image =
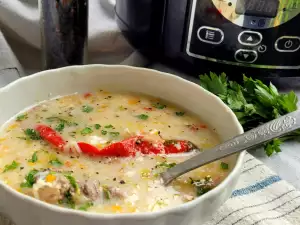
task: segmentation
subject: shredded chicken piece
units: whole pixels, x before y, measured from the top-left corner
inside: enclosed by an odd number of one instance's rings
[[[84,185],[81,185],[81,188],[84,195],[94,201],[101,197],[102,195],[102,190],[100,186],[100,182],[97,180],[87,180],[87,181],[82,184]]]

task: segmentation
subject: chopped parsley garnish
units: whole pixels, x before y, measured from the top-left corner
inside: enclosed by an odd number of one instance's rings
[[[49,163],[50,164],[53,166],[58,167],[62,166],[64,164],[58,159],[53,159],[55,160],[50,160]]]
[[[190,177],[191,181],[191,184],[195,186],[197,194],[197,196],[200,196],[204,194],[213,189],[213,187],[214,187],[212,178],[210,176],[206,176],[204,179],[198,180],[194,180],[191,178]]]
[[[120,107],[119,105],[119,110],[122,111],[127,110],[127,108],[125,108],[125,107],[121,105]]]
[[[245,131],[247,131],[267,122],[294,111],[297,110],[298,97],[292,90],[288,93],[279,93],[276,87],[271,82],[269,85],[265,85],[262,81],[249,77],[243,76],[243,82],[239,83],[233,81],[229,81],[225,73],[220,74],[219,76],[215,73],[211,72],[209,75],[205,74],[200,76],[200,85],[220,98],[234,112]],[[265,152],[269,157],[274,153],[280,152],[280,146],[282,142],[300,137],[300,130],[297,130],[281,138],[278,138],[265,144],[264,147]]]
[[[158,109],[162,109],[166,108],[166,105],[162,104],[158,102],[153,104],[152,105],[152,106]]]
[[[87,209],[93,206],[93,202],[88,202],[84,204],[78,208],[78,210],[87,211]]]
[[[171,163],[163,162],[159,164],[157,164],[157,167],[160,167],[171,168],[177,165],[175,164],[177,163]]]
[[[70,191],[67,191],[65,194],[63,199],[59,201],[59,204],[61,204],[73,209],[75,208],[75,202],[72,195]]]
[[[33,129],[28,128],[28,130],[27,128],[24,132],[26,136],[27,137],[32,140],[40,140],[41,138],[39,133]]]
[[[100,129],[101,127],[101,125],[99,124],[95,124],[94,126],[96,130]]]
[[[56,126],[56,130],[58,131],[62,131],[65,127],[66,126],[77,126],[78,124],[74,122],[71,122],[56,116],[51,116],[53,117],[49,117],[45,119],[49,122],[56,122],[59,124]]]
[[[111,198],[111,194],[107,187],[103,186],[103,192],[105,199],[110,200]]]
[[[89,127],[84,128],[82,131],[81,129],[81,134],[84,135],[86,135],[91,133],[94,131]]]
[[[141,115],[137,115],[136,117],[142,120],[147,120],[149,116],[145,114],[139,114]]]
[[[116,137],[120,135],[120,133],[118,132],[109,132],[109,133],[112,137]]]
[[[114,128],[114,126],[110,124],[105,126],[103,127],[108,129],[109,128]]]
[[[11,164],[5,165],[4,170],[3,172],[7,172],[8,171],[13,170],[19,167],[20,163],[19,163],[15,161],[14,160]]]
[[[181,116],[185,115],[185,112],[175,112],[176,116]]]
[[[69,181],[71,185],[75,190],[76,192],[78,189],[78,185],[74,177],[68,174],[65,175],[65,176]]]
[[[38,161],[37,152],[34,152],[30,160],[27,161],[34,163]]]
[[[25,182],[21,183],[20,186],[20,187],[25,188],[31,188],[35,182],[35,176],[38,172],[39,171],[34,169],[30,171],[25,177]]]
[[[107,133],[107,131],[105,130],[101,130],[101,134],[104,135],[108,134]]]
[[[87,105],[83,105],[85,106],[82,106],[82,111],[86,113],[89,113],[93,111],[93,107]]]
[[[16,121],[22,121],[28,118],[28,115],[26,114],[22,114],[18,116],[17,115]]]
[[[60,132],[63,131],[64,127],[65,129],[65,124],[64,123],[60,123],[56,126],[55,130]]]
[[[220,167],[222,168],[220,169],[227,170],[229,169],[229,165],[227,163],[221,162]]]

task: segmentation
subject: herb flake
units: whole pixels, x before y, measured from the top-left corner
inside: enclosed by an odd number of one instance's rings
[[[94,126],[96,130],[99,130],[101,127],[101,125],[99,124],[95,124]]]
[[[41,138],[40,134],[36,131],[33,129],[28,128],[28,130],[27,128],[24,132],[26,136],[27,137],[32,140],[40,140]]]
[[[148,115],[144,114],[139,114],[141,115],[137,115],[136,117],[142,120],[146,120],[150,117]]]
[[[25,182],[21,183],[20,186],[20,187],[25,188],[31,188],[35,182],[35,176],[38,172],[38,170],[34,169],[30,171],[25,177]]]
[[[83,105],[85,106],[82,106],[82,112],[89,113],[93,111],[93,107],[87,105]]]
[[[94,131],[89,127],[84,128],[82,131],[81,129],[81,134],[84,135],[86,135],[91,133]]]
[[[22,115],[18,115],[16,119],[16,121],[22,121],[28,119],[28,115],[26,114],[20,114]]]
[[[50,159],[49,164],[53,165],[51,166],[59,167],[63,165],[63,164],[60,160],[56,158],[57,159],[51,160]]]
[[[89,208],[93,206],[93,202],[88,202],[84,204],[79,207],[78,210],[87,211],[88,209]]]
[[[37,152],[34,152],[30,160],[27,161],[33,163],[34,163],[38,161]]]
[[[14,160],[11,164],[5,165],[3,173],[4,172],[5,172],[13,170],[19,167],[20,163],[19,163]]]
[[[229,168],[229,164],[225,163],[226,162],[221,162],[220,166],[222,170],[228,170]]]
[[[152,106],[158,109],[162,109],[166,108],[166,105],[158,102],[153,104],[152,105]]]

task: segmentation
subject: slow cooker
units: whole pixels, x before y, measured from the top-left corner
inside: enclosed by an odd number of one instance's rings
[[[117,22],[124,35],[133,46],[150,59],[168,64],[192,75],[197,75],[211,71],[218,72],[226,72],[228,76],[233,76],[238,79],[243,74],[262,77],[294,77],[300,75],[300,14],[300,1],[296,0],[117,0],[115,7]]]

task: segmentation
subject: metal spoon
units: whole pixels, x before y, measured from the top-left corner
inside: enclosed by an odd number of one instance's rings
[[[161,177],[163,181],[164,185],[168,185],[171,181],[180,176],[190,171],[202,166],[206,164],[220,159],[225,157],[248,149],[254,148],[262,144],[275,138],[283,136],[287,134],[300,128],[300,110],[299,110],[280,117],[276,119],[262,125],[256,128],[250,130],[227,141],[211,149],[198,154],[187,160],[161,173]]]

